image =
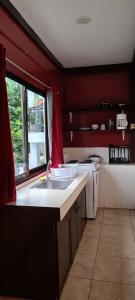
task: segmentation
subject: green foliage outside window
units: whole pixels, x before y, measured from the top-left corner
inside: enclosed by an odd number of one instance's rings
[[[21,102],[22,102],[21,98],[22,90],[22,85],[10,79],[6,78],[7,87],[8,99],[8,105],[10,121],[11,133],[12,137],[13,151],[15,153],[16,157],[16,161],[19,163],[23,163],[23,138],[22,119],[22,106]]]

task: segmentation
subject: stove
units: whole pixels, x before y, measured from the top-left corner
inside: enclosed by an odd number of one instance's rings
[[[92,159],[85,159],[87,160],[80,161],[76,160],[72,160],[66,163],[69,165],[73,165],[71,166],[76,165],[78,165],[78,167],[81,166],[85,166],[83,167],[87,166],[90,167],[91,165],[92,171],[98,171],[100,167],[100,164],[96,162],[91,160]],[[82,169],[81,167],[80,171]]]

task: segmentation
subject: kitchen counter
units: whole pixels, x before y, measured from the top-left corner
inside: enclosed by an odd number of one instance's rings
[[[135,166],[135,163],[115,163],[103,162],[105,163],[101,163],[100,166]]]
[[[12,203],[12,205],[18,206],[29,207],[40,207],[54,209],[57,215],[58,220],[62,221],[64,217],[67,213],[73,204],[83,188],[84,188],[88,181],[88,175],[83,173],[80,173],[67,188],[63,190],[49,189],[44,189],[32,188],[35,184],[40,182],[40,180],[39,179],[29,184],[22,188],[17,191],[17,198],[16,203]]]
[[[76,253],[86,222],[86,213],[85,186],[89,179],[88,173],[80,173],[66,189],[62,190],[30,188],[41,181],[39,179],[34,181],[17,191],[17,202],[0,208],[0,228],[1,244],[0,251],[1,255],[0,266],[0,287],[1,295],[32,299],[45,299],[54,300],[58,299],[68,271]]]

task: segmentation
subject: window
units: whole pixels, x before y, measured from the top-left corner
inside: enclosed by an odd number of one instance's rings
[[[36,91],[36,92],[32,89],[28,89],[25,84],[21,84],[18,82],[8,77],[6,78],[8,98],[8,103],[10,122],[14,158],[15,174],[17,178],[29,176],[30,172],[32,172],[44,166],[47,162],[47,137],[46,114],[46,102],[45,97]]]
[[[41,96],[29,90],[27,90],[27,101],[28,121],[28,133],[29,153],[29,169],[32,169],[41,165],[45,163],[46,161],[46,157],[45,136],[45,121],[44,110],[45,112],[44,103],[44,98]]]

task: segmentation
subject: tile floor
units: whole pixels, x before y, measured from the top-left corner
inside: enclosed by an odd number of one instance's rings
[[[81,241],[73,264],[71,268],[61,296],[60,300],[135,300],[135,210],[133,211],[118,209],[99,209],[96,220],[87,221],[83,236]],[[0,300],[15,300],[15,298],[6,298],[0,297]],[[50,299],[42,299],[46,300]]]
[[[135,211],[124,210],[120,209],[99,209],[96,220],[88,221],[73,264],[71,268],[61,296],[60,300],[135,300]]]

